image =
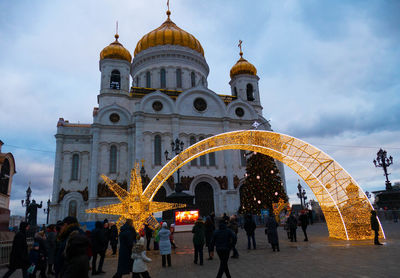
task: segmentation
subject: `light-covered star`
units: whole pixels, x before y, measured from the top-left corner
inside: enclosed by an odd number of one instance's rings
[[[155,212],[163,211],[185,207],[187,205],[184,204],[150,201],[149,198],[142,194],[143,193],[142,186],[142,181],[139,170],[139,164],[136,164],[134,169],[131,170],[131,175],[129,192],[122,188],[116,183],[103,174],[101,176],[108,186],[118,198],[121,202],[119,203],[85,210],[88,213],[107,214],[114,215],[118,215],[120,216],[116,224],[119,229],[127,219],[132,219],[135,230],[138,231],[141,229],[143,224],[149,224],[152,228],[156,228],[159,224],[152,214]]]

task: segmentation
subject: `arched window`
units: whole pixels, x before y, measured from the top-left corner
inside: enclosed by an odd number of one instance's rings
[[[71,216],[76,217],[77,215],[77,202],[74,200],[73,200],[69,202],[68,212],[68,216]]]
[[[147,72],[146,73],[146,88],[151,88],[151,76],[149,71]]]
[[[114,145],[113,144],[110,148],[110,165],[109,172],[112,173],[116,173],[117,167],[117,147]]]
[[[140,87],[139,84],[139,79],[140,81],[139,76],[136,76],[136,86],[139,87]]]
[[[215,152],[212,152],[208,154],[209,158],[209,166],[216,166],[216,163]]]
[[[241,165],[242,167],[246,167],[247,163],[246,151],[244,150],[240,150],[240,157]]]
[[[160,135],[156,135],[154,139],[154,165],[161,165],[161,137]]]
[[[246,93],[247,91],[247,100],[250,101],[254,101],[253,90],[253,86],[251,84],[247,84]]]
[[[160,87],[162,88],[166,88],[166,73],[165,69],[161,69],[160,74]]]
[[[200,166],[206,166],[206,155],[202,155],[201,157],[200,155]],[[200,141],[204,139],[204,137],[200,137],[199,140]]]
[[[237,89],[235,86],[234,89],[233,95],[236,97],[238,96]]]
[[[1,168],[0,175],[0,193],[2,193],[6,195],[8,195],[8,190],[10,175],[10,164],[8,159],[5,159],[3,164]]]
[[[191,136],[190,139],[190,145],[192,145],[196,143],[196,138],[193,136]],[[193,159],[191,162],[191,166],[197,166],[197,159]]]
[[[110,88],[113,89],[120,90],[120,80],[121,82],[120,72],[117,70],[113,70],[111,74],[110,84]]]
[[[182,73],[181,69],[177,69],[176,72],[176,85],[177,83],[176,87],[178,88],[182,88]]]
[[[71,180],[76,180],[78,179],[79,167],[79,156],[78,154],[74,154],[72,157],[72,167]]]
[[[196,77],[194,72],[191,72],[191,87],[195,87],[196,85]]]

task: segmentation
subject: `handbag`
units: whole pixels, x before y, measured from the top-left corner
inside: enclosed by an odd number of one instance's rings
[[[31,265],[27,270],[28,275],[29,274],[33,274],[33,273],[35,269],[35,265]]]

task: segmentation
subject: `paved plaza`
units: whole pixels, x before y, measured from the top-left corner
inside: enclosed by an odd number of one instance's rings
[[[247,240],[244,230],[240,229],[238,236],[238,250],[240,254],[239,259],[229,259],[229,267],[233,278],[267,277],[400,277],[400,266],[399,262],[400,250],[400,223],[387,222],[383,224],[388,239],[384,241],[384,246],[376,246],[372,244],[372,240],[364,241],[346,241],[330,239],[325,224],[314,224],[308,228],[310,242],[304,242],[301,228],[297,233],[299,241],[295,243],[289,242],[285,232],[281,226],[279,230],[281,252],[274,253],[267,243],[263,228],[259,227],[256,231],[257,250],[247,250]],[[161,257],[157,251],[150,251],[146,254],[154,261],[148,265],[151,277],[170,278],[174,277],[201,278],[215,277],[219,266],[218,257],[211,261],[205,260],[202,266],[193,264],[192,233],[176,233],[175,238],[178,248],[172,253],[172,267],[161,268]],[[115,272],[117,264],[117,258],[107,254],[104,270],[106,274],[97,277],[111,277]],[[17,272],[11,277],[18,277],[21,273]],[[205,247],[205,259],[208,257]],[[0,275],[4,273],[2,268]],[[123,277],[130,277],[128,274]]]

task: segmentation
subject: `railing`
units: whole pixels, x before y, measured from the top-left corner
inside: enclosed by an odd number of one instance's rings
[[[12,240],[10,241],[0,241],[0,266],[4,266],[8,264],[9,264],[9,260],[13,242]],[[33,243],[33,238],[28,238],[27,241],[28,246],[28,250],[32,247]]]
[[[385,221],[398,222],[399,220],[400,214],[400,210],[377,210],[377,216],[379,217],[380,221]]]

